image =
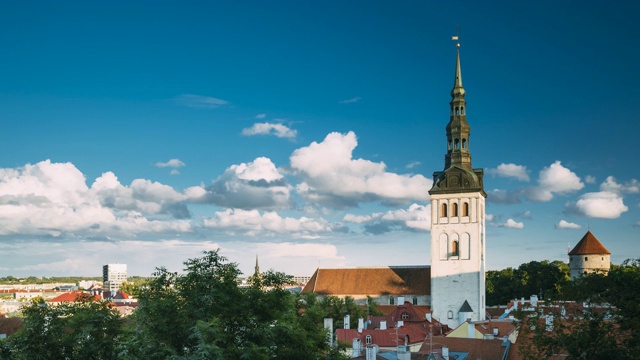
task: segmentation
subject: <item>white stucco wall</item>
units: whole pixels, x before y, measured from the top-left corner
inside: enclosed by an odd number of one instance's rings
[[[459,325],[458,312],[466,299],[473,310],[473,321],[483,320],[485,316],[485,215],[485,198],[479,193],[459,193],[457,194],[437,194],[431,195],[432,222],[431,233],[431,296],[433,316],[439,321],[455,328]],[[469,202],[469,216],[461,216],[464,202]],[[458,242],[459,248],[458,256],[452,253],[454,240]],[[458,203],[458,216],[452,216],[451,212],[454,203]],[[443,202],[447,204],[448,213],[446,217],[441,214]]]

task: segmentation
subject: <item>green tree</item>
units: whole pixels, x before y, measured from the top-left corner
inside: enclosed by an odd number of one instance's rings
[[[57,305],[48,304],[41,298],[34,299],[28,306],[23,309],[23,327],[8,340],[3,359],[27,360],[38,359],[46,360],[51,359],[117,359],[116,345],[120,327],[120,319],[116,310],[112,308],[110,304],[104,301],[97,301],[88,295],[83,295],[73,302],[67,302]]]
[[[544,316],[539,313],[521,313],[517,316],[522,321],[520,326],[519,347],[524,359],[544,359],[555,353],[565,352],[569,359],[640,359],[640,335],[637,330],[640,326],[640,304],[637,300],[640,296],[640,259],[624,261],[620,266],[614,266],[607,275],[597,273],[585,275],[564,285],[560,297],[573,306],[587,304],[586,308],[568,317],[559,310],[549,313],[548,308]],[[550,313],[552,326],[546,326],[545,319]],[[559,302],[557,309],[561,309],[563,302]]]
[[[140,291],[140,306],[132,317],[133,324],[128,330],[120,352],[120,358],[127,359],[316,359],[336,358],[338,354],[328,346],[320,312],[313,308],[283,287],[290,282],[290,277],[278,272],[268,271],[252,281],[249,288],[240,288],[236,282],[240,272],[235,263],[230,263],[216,251],[205,252],[203,257],[185,261],[184,274],[172,273],[163,268],[158,268],[153,277]]]

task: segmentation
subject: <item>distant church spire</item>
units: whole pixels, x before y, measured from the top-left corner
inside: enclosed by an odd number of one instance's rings
[[[256,255],[256,261],[255,265],[254,274],[256,276],[260,276],[260,272],[258,260],[258,255]]]

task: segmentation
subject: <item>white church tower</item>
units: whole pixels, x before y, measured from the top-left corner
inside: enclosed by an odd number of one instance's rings
[[[462,84],[459,43],[458,42],[454,84],[451,94],[450,111],[450,120],[446,127],[447,144],[444,171],[434,172],[434,183],[429,193],[431,197],[431,307],[435,318],[453,329],[469,318],[473,321],[485,320],[485,204],[486,194],[483,188],[483,169],[472,169],[469,137],[470,127],[466,119],[465,91]]]

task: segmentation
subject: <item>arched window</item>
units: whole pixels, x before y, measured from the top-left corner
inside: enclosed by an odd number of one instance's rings
[[[586,258],[583,260],[588,261],[588,257],[584,257]]]
[[[441,217],[447,217],[447,204],[445,203],[443,203],[441,207]]]
[[[458,241],[453,241],[452,244],[452,256],[459,256],[459,245]]]
[[[455,149],[460,149],[460,141],[459,139],[455,139],[454,141]]]
[[[372,339],[371,335],[366,335],[366,344],[371,344],[372,340]]]
[[[447,313],[447,318],[449,319],[453,319],[453,311],[449,310]]]
[[[462,211],[462,216],[469,216],[469,204],[468,202],[464,202],[463,204]]]
[[[464,150],[467,146],[467,140],[463,138],[462,141],[462,147]]]
[[[452,216],[454,217],[458,216],[458,205],[457,203],[453,203],[452,206]]]

